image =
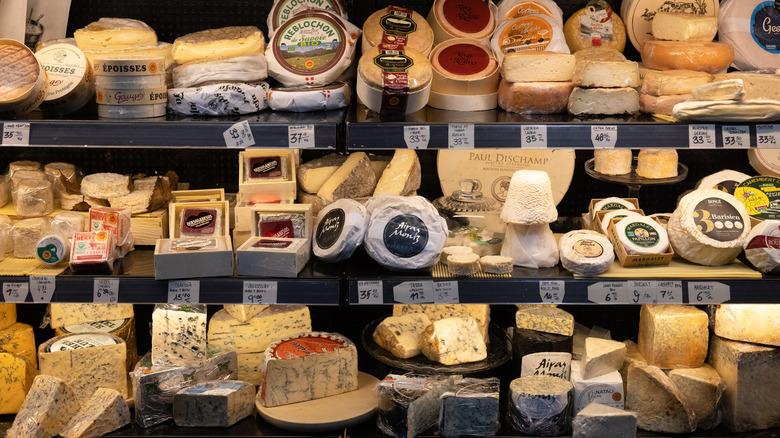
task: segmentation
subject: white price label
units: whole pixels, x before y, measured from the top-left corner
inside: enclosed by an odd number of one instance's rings
[[[403,282],[393,287],[393,297],[395,302],[406,304],[434,303],[434,288],[433,281],[427,281],[421,281]]]
[[[24,303],[28,294],[29,290],[29,284],[26,282],[11,282],[5,283],[4,281],[3,286],[3,295],[5,303]]]
[[[716,144],[715,124],[697,124],[695,125],[689,125],[689,146],[691,149],[704,148],[715,148]]]
[[[438,281],[434,283],[434,303],[439,304],[455,304],[459,303],[459,296],[458,281]]]
[[[33,298],[33,302],[38,303],[50,303],[52,299],[56,286],[56,277],[53,275],[41,275],[37,276],[30,276],[29,279],[30,289]]]
[[[780,143],[780,125],[770,124],[764,124],[760,125],[756,125],[756,142],[758,148],[777,148]]]
[[[749,126],[722,126],[722,139],[724,148],[749,148],[750,146]]]
[[[657,281],[656,299],[652,304],[683,304],[683,287],[681,281]]]
[[[29,146],[30,124],[28,123],[3,123],[3,129],[2,146]]]
[[[358,304],[365,305],[383,304],[383,289],[381,280],[374,280],[370,281],[357,281],[358,291]]]
[[[247,120],[234,124],[223,133],[223,137],[225,141],[226,147],[245,148],[255,145],[255,141],[249,124]]]
[[[448,124],[448,147],[451,149],[474,149],[474,124]]]
[[[180,305],[187,304],[197,304],[200,302],[199,295],[200,284],[199,280],[174,280],[168,282],[168,298],[167,303]]]
[[[599,282],[588,286],[588,300],[591,302],[601,304],[630,304],[628,283],[624,281],[618,281],[616,282]]]
[[[728,285],[718,282],[688,282],[688,302],[693,305],[704,304],[718,304],[730,301],[730,288]]]
[[[608,126],[591,126],[591,141],[594,147],[598,149],[610,148],[614,148],[617,142],[618,134],[617,126],[612,125]]]
[[[278,283],[275,281],[243,281],[243,304],[263,304],[270,305],[277,304],[278,300]]]
[[[547,149],[547,125],[521,125],[522,130],[521,147],[528,149]]]
[[[412,149],[426,149],[430,139],[430,126],[404,126],[404,130],[403,132],[404,138],[407,148]]]
[[[120,286],[119,279],[113,278],[95,278],[93,281],[93,303],[116,303],[118,302]]]
[[[316,146],[315,137],[315,129],[314,125],[288,125],[288,142],[289,148],[293,148],[297,149],[302,148],[313,148]]]
[[[629,284],[629,289],[630,293],[629,297],[632,303],[637,304],[653,304],[656,300],[656,288],[657,286],[655,281],[631,281]]]
[[[550,304],[551,303],[559,304],[563,302],[565,294],[565,281],[540,281],[539,286],[539,291],[542,302]]]

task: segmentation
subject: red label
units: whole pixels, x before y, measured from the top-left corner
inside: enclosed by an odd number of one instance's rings
[[[269,240],[261,239],[252,245],[252,247],[257,248],[263,248],[282,249],[287,248],[293,243],[290,241],[283,241]]]
[[[780,237],[774,236],[770,236],[760,235],[751,240],[745,250],[754,249],[770,248],[775,249],[780,249]]]
[[[264,221],[260,222],[259,231],[259,236],[262,237],[289,238],[294,238],[293,225],[291,220],[282,220],[278,221]]]
[[[459,31],[466,33],[477,33],[484,30],[490,23],[490,11],[486,3],[480,0],[445,0],[443,8],[444,19]]]
[[[252,179],[278,178],[282,177],[281,159],[277,156],[273,156],[269,157],[256,157],[250,158],[250,173],[249,177]]]
[[[453,74],[464,76],[476,74],[485,70],[489,66],[490,59],[485,50],[477,46],[470,44],[455,44],[442,50],[439,55],[439,62],[442,67]]]
[[[298,357],[303,357],[309,355],[333,351],[337,349],[346,347],[344,343],[335,339],[311,335],[287,340],[278,344],[272,352],[273,356],[279,359],[292,359]]]
[[[216,209],[202,209],[188,208],[184,210],[182,217],[181,230],[182,234],[188,234],[211,235],[215,234],[216,230],[216,219],[218,214]]]

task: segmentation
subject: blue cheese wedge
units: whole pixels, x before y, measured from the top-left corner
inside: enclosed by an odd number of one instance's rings
[[[470,317],[456,317],[442,319],[431,323],[423,332],[420,337],[420,346],[422,353],[429,359],[447,365],[452,365],[480,361],[487,358],[487,348],[475,319]]]
[[[170,366],[199,366],[205,363],[207,354],[206,347],[207,338],[206,334],[206,307],[202,305],[188,306],[166,305],[157,305],[152,316],[152,360],[155,365]]]
[[[399,316],[394,316],[386,318],[378,325],[373,334],[373,338],[378,345],[391,353],[395,356],[404,359],[413,357],[421,354],[420,337],[422,333],[431,323],[430,319],[423,313],[412,313]]]
[[[454,383],[462,376],[420,375],[411,373],[403,375],[389,374],[375,387],[379,398],[377,422],[378,427],[383,433],[396,437],[413,437],[437,424],[440,413],[441,397],[445,392],[452,392],[455,388]]]
[[[65,438],[85,438],[101,436],[122,428],[130,423],[131,417],[128,406],[121,394],[115,390],[107,388],[99,388],[81,409],[69,421],[60,435]]]
[[[60,378],[48,375],[39,375],[33,382],[28,395],[15,418],[13,425],[8,430],[6,436],[11,437],[52,437],[58,435],[64,428],[69,419],[73,417],[79,410],[81,406],[77,395],[69,385]]]
[[[33,379],[37,373],[37,368],[27,360],[9,353],[0,352],[0,414],[14,414],[18,412],[31,386]]]
[[[465,435],[486,436],[497,434],[501,426],[499,419],[499,378],[480,379],[472,378],[465,378],[456,382],[453,390],[443,394],[441,399],[442,403],[439,427],[441,435],[448,437]]]
[[[251,383],[231,380],[233,381],[216,381],[206,382],[180,391],[173,397],[173,414],[175,425],[182,427],[229,427],[250,415],[254,410],[255,388]]]
[[[435,321],[446,318],[453,317],[465,317],[470,316],[476,320],[486,343],[488,343],[488,327],[490,323],[490,309],[489,305],[477,304],[399,304],[393,306],[393,316],[398,316],[413,313],[424,313],[431,321]]]

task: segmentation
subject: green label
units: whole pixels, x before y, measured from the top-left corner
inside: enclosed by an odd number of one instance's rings
[[[643,222],[631,222],[625,229],[625,235],[628,239],[632,243],[643,248],[651,248],[657,245],[660,240],[658,232],[653,226]]]
[[[334,23],[320,17],[307,17],[289,22],[279,31],[280,35],[274,39],[280,63],[286,64],[287,69],[297,73],[306,74],[315,74],[323,71],[339,61],[339,56],[344,50],[343,46],[344,36]]]
[[[609,202],[611,203],[604,204],[601,208],[600,210],[613,210],[626,209],[630,209],[634,208],[634,206],[626,205],[621,203],[613,202]]]

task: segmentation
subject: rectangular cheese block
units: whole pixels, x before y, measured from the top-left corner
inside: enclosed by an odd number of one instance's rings
[[[642,83],[641,93],[656,96],[690,94],[692,90],[702,85],[712,82],[713,76],[707,72],[703,72],[687,70],[668,70],[664,71],[652,71],[645,74]]]
[[[620,342],[604,339],[592,337],[585,338],[585,346],[582,371],[584,379],[589,379],[615,372],[623,365],[625,358],[627,349],[625,344]]]
[[[696,415],[698,429],[710,430],[715,428],[720,422],[719,404],[726,384],[715,369],[706,364],[701,367],[674,369],[667,373],[670,379],[685,397]]]
[[[730,72],[732,73],[717,74],[713,76],[713,81],[721,81],[731,79],[742,79],[744,85],[745,93],[744,99],[748,100],[753,99],[761,99],[780,100],[780,75],[774,74],[766,74],[746,72]]]
[[[675,41],[694,41],[709,42],[713,41],[718,30],[718,17],[704,14],[692,14],[657,11],[652,20],[652,34],[655,39]]]
[[[13,325],[16,321],[16,303],[0,303],[0,330],[5,329]]]
[[[708,327],[708,317],[706,313],[692,306],[674,305],[654,305],[646,304],[641,306],[638,340],[638,346],[641,353],[648,364],[657,366],[665,369],[687,367],[698,367],[703,364],[707,354],[709,332]]]
[[[635,412],[637,416],[637,426],[642,429],[654,432],[685,434],[689,433],[696,429],[696,418],[694,412],[686,398],[663,371],[655,366],[639,364],[633,364],[628,368],[627,388],[625,405],[626,409]]]
[[[7,437],[54,437],[62,431],[69,420],[79,411],[81,404],[78,397],[72,388],[64,381],[58,377],[47,375],[40,375],[35,378],[29,393],[14,420],[13,424],[6,434]]]
[[[418,156],[414,150],[402,149],[397,149],[394,154],[393,157],[382,173],[381,177],[376,181],[376,185],[373,191],[373,196],[377,196],[383,194],[393,194],[405,196],[411,195],[419,189],[421,184],[421,168]]]
[[[231,316],[240,322],[246,322],[270,306],[266,305],[252,305],[230,304],[224,304],[223,309]]]
[[[780,410],[778,406],[778,394],[780,394],[780,381],[776,372],[780,367],[780,348],[759,345],[727,340],[717,336],[711,336],[709,363],[725,381],[726,389],[723,395],[722,404],[724,412],[723,423],[733,432],[737,433],[776,427],[780,427]]]
[[[252,276],[296,278],[309,260],[311,255],[311,240],[307,238],[252,237],[236,249],[236,275]]]
[[[317,195],[329,202],[344,198],[356,198],[366,196],[370,196],[374,191],[376,184],[375,174],[369,160],[368,156],[363,152],[356,152],[349,155],[346,161],[330,176],[317,193]]]
[[[600,437],[623,438],[632,438],[636,437],[637,419],[634,413],[620,409],[596,403],[592,403],[578,413],[573,420],[573,433],[572,438],[595,438]]]
[[[457,380],[452,390],[442,394],[439,427],[440,434],[447,437],[464,435],[487,436],[496,434],[501,426],[499,419],[499,379],[494,377],[485,379],[469,378]]]
[[[246,322],[241,322],[230,316],[224,309],[215,313],[210,320],[208,332],[208,342],[215,347],[225,350],[232,350],[239,354],[256,353],[262,354],[272,342],[291,335],[311,331],[311,319],[308,307],[299,305],[274,305],[264,310]],[[243,376],[241,380],[247,380]]]
[[[22,405],[26,395],[30,389],[32,381],[37,371],[27,360],[8,353],[0,352],[0,415],[17,413]]]
[[[266,349],[262,364],[263,380],[258,401],[267,407],[279,406],[326,397],[356,390],[358,386],[357,351],[355,344],[348,339],[335,333],[310,332],[291,336],[273,343]]]
[[[574,413],[576,414],[592,403],[604,405],[619,409],[623,409],[625,396],[623,380],[618,371],[615,370],[597,377],[587,378],[584,375],[585,368],[583,362],[579,361],[573,361],[571,365],[571,381],[574,386],[575,393],[574,404]]]
[[[573,73],[572,81],[575,86],[588,87],[618,88],[623,87],[638,87],[640,84],[638,65],[635,61],[581,61],[577,63]]]
[[[518,309],[515,316],[516,327],[522,329],[534,330],[545,333],[557,334],[567,336],[572,336],[574,332],[574,319],[572,315],[564,310],[553,307],[528,307],[526,308]]]
[[[567,53],[541,52],[514,52],[505,55],[501,66],[501,75],[504,80],[511,82],[566,82],[572,80],[575,67],[575,56]]]
[[[311,160],[302,164],[297,171],[297,177],[299,188],[308,193],[317,193],[325,183],[347,159],[346,155],[331,154]]]
[[[71,419],[60,434],[64,438],[88,438],[102,436],[128,425],[131,419],[129,408],[121,394],[115,390],[107,388],[100,388],[93,395]]]
[[[767,304],[757,305],[741,304],[739,305],[718,305],[712,314],[711,321],[713,332],[720,337],[732,340],[775,346],[780,346],[780,331],[778,327],[780,323],[780,304]]]
[[[232,26],[222,28],[205,30],[185,35],[176,39],[173,44],[173,57],[176,63],[181,64],[209,59],[228,58],[263,53],[265,45],[265,40],[261,31],[253,26]]]
[[[487,348],[475,318],[468,316],[446,318],[431,322],[420,336],[420,348],[424,356],[433,361],[448,365],[481,361],[487,358]]]
[[[569,99],[568,108],[569,113],[576,115],[607,115],[630,114],[639,111],[639,96],[637,92],[634,88],[587,88],[575,87]]]
[[[120,319],[134,318],[133,304],[118,303],[112,304],[87,304],[65,303],[50,303],[51,328],[57,328],[93,322]]]
[[[387,317],[377,326],[373,334],[374,341],[382,348],[389,351],[395,356],[403,359],[414,357],[421,353],[420,337],[423,332],[431,323],[430,319],[423,313],[413,313],[404,315]]]
[[[205,305],[183,306],[158,304],[152,315],[152,361],[155,365],[170,366],[199,366],[205,364],[207,352],[206,348],[207,338],[206,322],[207,318]]]
[[[206,382],[180,391],[173,397],[173,415],[175,424],[180,427],[229,427],[252,414],[254,410],[255,388],[251,383],[232,380]]]

